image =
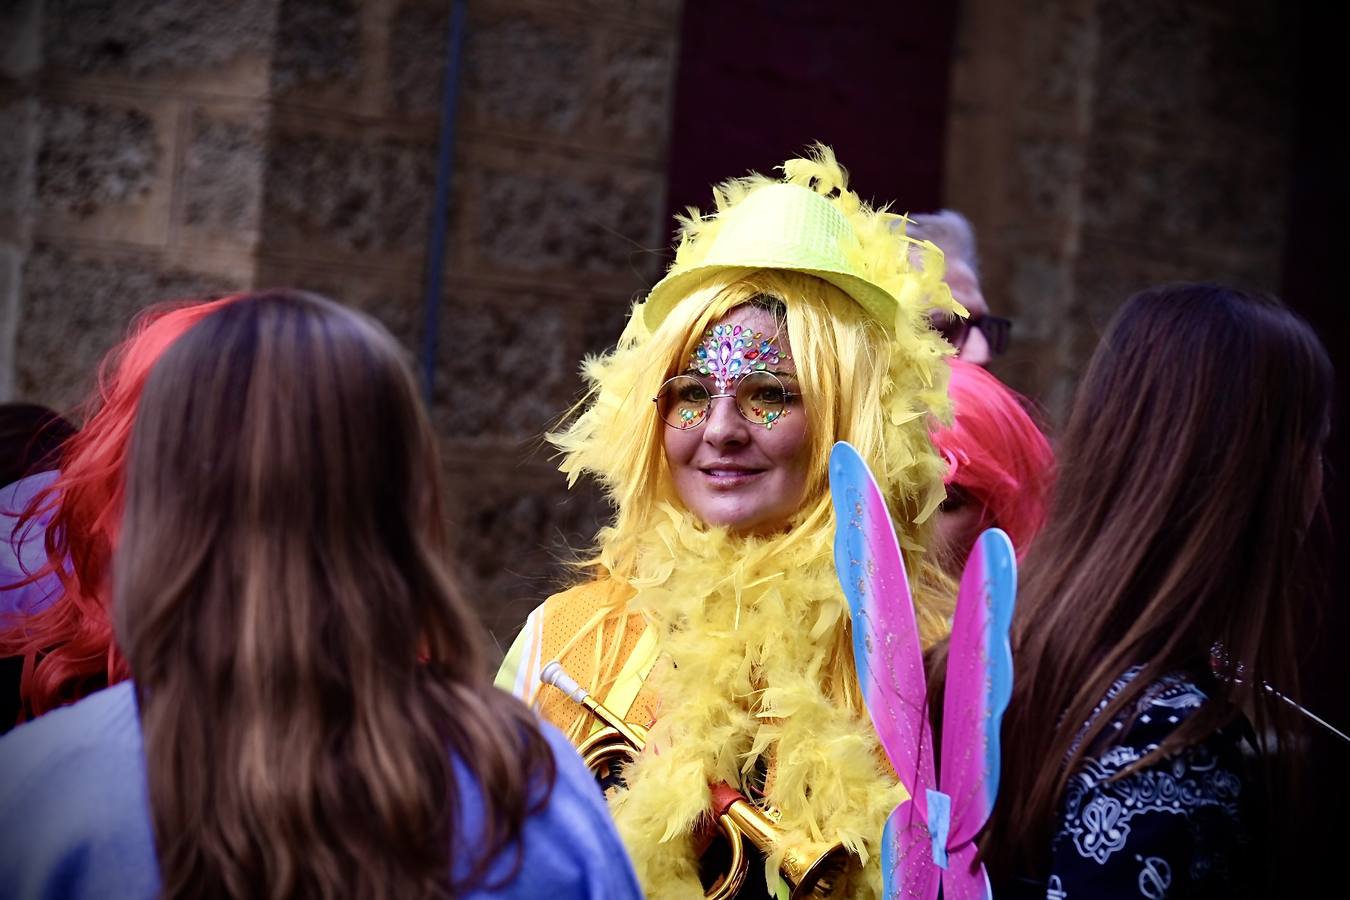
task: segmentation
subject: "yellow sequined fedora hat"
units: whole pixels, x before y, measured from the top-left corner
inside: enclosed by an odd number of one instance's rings
[[[673,308],[703,280],[717,273],[766,269],[791,270],[820,277],[845,293],[889,329],[896,319],[898,280],[908,276],[906,244],[900,216],[871,210],[846,188],[846,176],[828,149],[817,145],[811,159],[793,159],[784,165],[785,181],[756,176],[726,182],[714,190],[718,208],[713,214],[684,218],[674,263],[649,294],[642,306],[643,323],[653,331]]]

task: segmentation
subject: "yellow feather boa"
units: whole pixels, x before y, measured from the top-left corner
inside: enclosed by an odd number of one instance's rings
[[[687,514],[666,505],[661,522],[643,537],[632,584],[638,591],[629,608],[642,611],[657,630],[661,651],[673,665],[661,665],[651,676],[660,701],[658,720],[650,735],[648,752],[625,774],[630,788],[613,801],[614,816],[648,895],[655,900],[701,896],[690,834],[709,808],[709,781],[742,785],[761,756],[769,762],[768,802],[783,813],[779,824],[791,841],[842,841],[866,862],[847,896],[865,898],[881,896],[877,846],[887,814],[909,794],[896,781],[859,699],[853,668],[847,607],[835,577],[828,533],[784,558],[779,539],[738,538],[700,524]],[[765,862],[771,890],[776,883],[780,852]]]

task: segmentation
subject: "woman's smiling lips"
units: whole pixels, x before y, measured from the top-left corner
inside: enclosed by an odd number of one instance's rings
[[[698,467],[712,488],[731,489],[739,487],[752,481],[766,470],[759,468],[747,466],[742,464],[717,462]]]

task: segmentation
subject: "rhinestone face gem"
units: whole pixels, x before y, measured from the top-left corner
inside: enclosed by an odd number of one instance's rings
[[[717,393],[728,393],[735,381],[753,371],[765,371],[771,365],[776,365],[789,358],[774,341],[763,334],[737,324],[714,325],[705,332],[704,339],[691,353],[689,371],[712,377]]]

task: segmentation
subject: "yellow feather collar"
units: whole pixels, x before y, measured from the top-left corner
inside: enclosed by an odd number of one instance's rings
[[[661,650],[673,665],[658,666],[653,684],[660,698],[660,714],[649,739],[649,752],[626,773],[630,789],[614,801],[614,815],[648,895],[656,900],[694,897],[700,892],[689,834],[708,808],[710,780],[741,785],[763,756],[770,766],[767,800],[783,813],[779,824],[793,841],[841,840],[868,862],[848,895],[865,899],[881,895],[877,845],[888,812],[908,796],[887,764],[858,695],[851,654],[847,607],[835,577],[830,546],[823,536],[802,547],[787,534],[773,539],[743,539],[703,526],[681,511],[665,506],[662,522],[643,539],[632,584],[638,591],[629,608],[642,611],[657,630]],[[780,854],[766,863],[774,884]]]

